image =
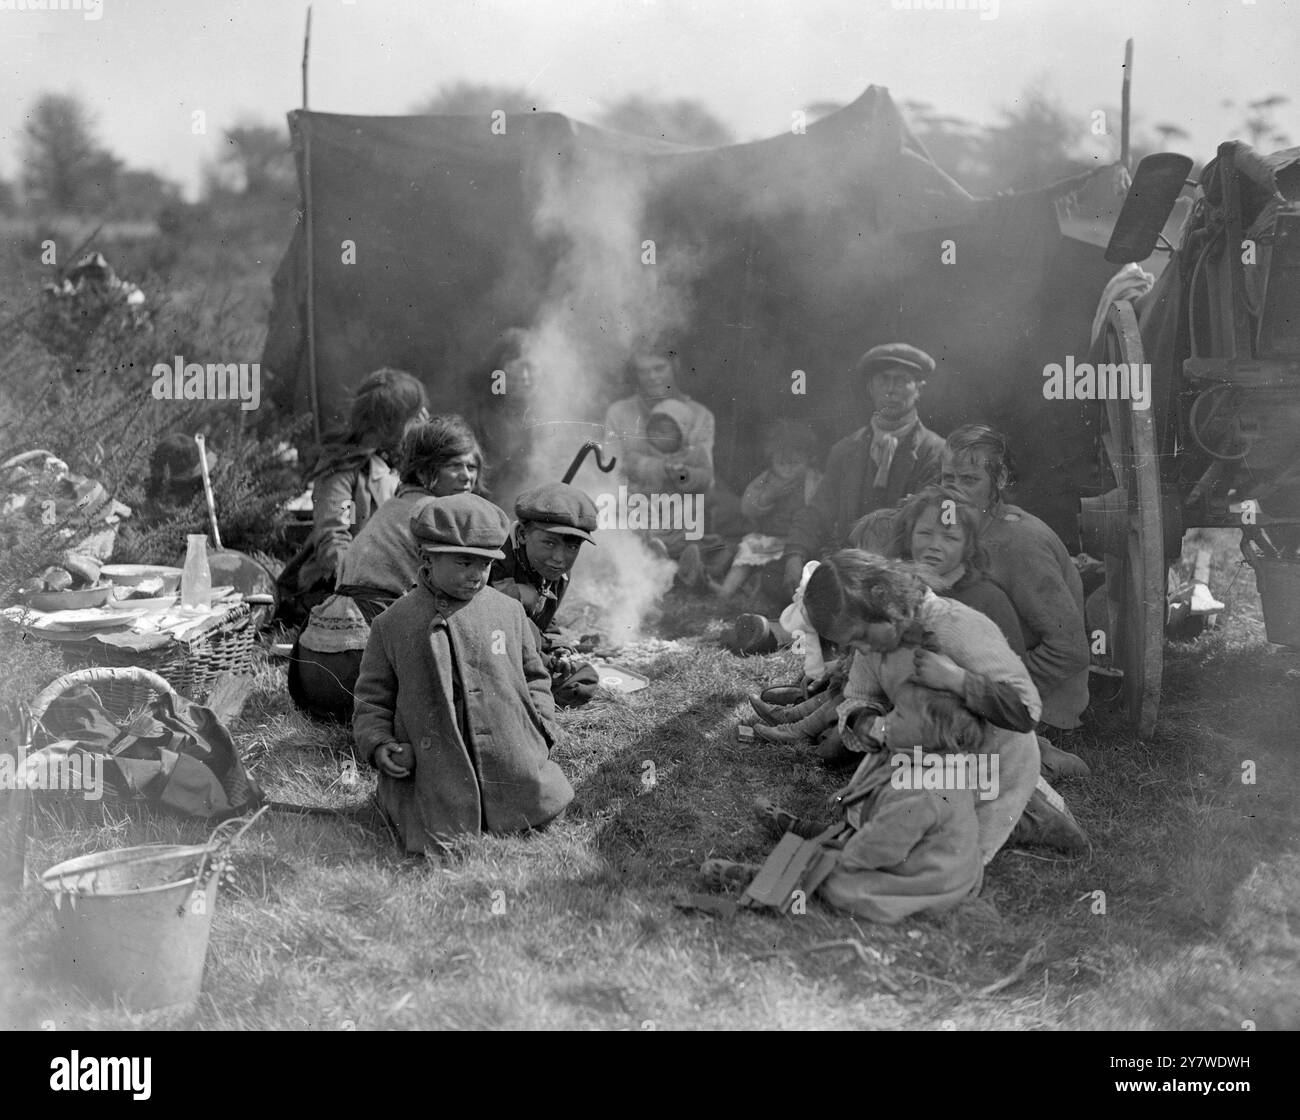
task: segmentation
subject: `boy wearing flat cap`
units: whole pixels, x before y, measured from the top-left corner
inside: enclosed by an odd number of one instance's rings
[[[916,408],[925,377],[936,369],[933,359],[920,349],[905,343],[888,343],[871,348],[855,363],[854,372],[866,380],[874,411],[867,425],[833,445],[823,478],[811,501],[795,516],[785,545],[785,582],[790,593],[798,584],[804,563],[847,544],[849,531],[859,519],[877,509],[894,507],[902,499],[939,480],[944,439],[921,424]]]
[[[598,675],[590,665],[578,661],[553,620],[569,584],[571,569],[584,542],[594,544],[591,534],[597,526],[597,510],[589,496],[577,487],[563,483],[548,483],[520,493],[514,508],[517,521],[504,548],[505,556],[491,565],[490,584],[501,593],[519,600],[533,625],[542,659],[551,675],[555,704],[566,709],[580,706],[591,699],[598,684]]]
[[[379,769],[378,799],[408,853],[440,850],[448,838],[461,834],[502,833],[541,827],[561,813],[573,796],[572,788],[549,754],[557,738],[549,676],[536,647],[533,630],[521,604],[487,585],[492,561],[502,559],[510,525],[503,511],[477,495],[465,493],[432,499],[411,518],[411,529],[423,561],[415,587],[374,620],[356,685],[353,728],[359,754]]]

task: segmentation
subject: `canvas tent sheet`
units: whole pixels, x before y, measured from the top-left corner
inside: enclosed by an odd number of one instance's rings
[[[922,417],[940,433],[973,419],[994,423],[1012,434],[1022,462],[1021,500],[1074,540],[1076,486],[1093,476],[1094,429],[1087,404],[1043,401],[1043,364],[1085,354],[1096,297],[1112,271],[1097,247],[1061,237],[1053,203],[1080,183],[977,201],[928,159],[884,89],[871,87],[854,103],[798,131],[747,144],[699,150],[611,133],[553,114],[509,114],[502,132],[483,117],[365,117],[294,111],[290,123],[305,200],[310,194],[316,385],[322,428],[346,415],[349,389],[367,372],[384,364],[412,371],[427,383],[434,405],[479,422],[500,402],[491,395],[491,349],[509,327],[570,332],[585,376],[540,386],[549,407],[598,421],[609,401],[628,392],[622,361],[631,338],[668,327],[683,357],[682,389],[711,407],[717,419],[716,463],[721,480],[738,492],[762,466],[762,422],[776,416],[808,419],[828,443],[863,424],[870,411],[866,388],[848,373],[853,360],[874,343],[904,340],[925,348],[939,363],[923,400]],[[276,278],[264,365],[277,404],[299,412],[313,407],[307,340],[307,231],[301,221]]]

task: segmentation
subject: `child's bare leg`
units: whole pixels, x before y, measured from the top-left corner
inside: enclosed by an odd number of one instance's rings
[[[1210,591],[1209,586],[1211,563],[1211,551],[1209,547],[1201,546],[1197,550],[1193,574],[1190,607],[1192,613],[1202,615],[1216,613],[1224,608],[1225,604],[1217,600]]]
[[[1208,585],[1210,580],[1211,560],[1211,550],[1207,547],[1198,547],[1194,564],[1193,577],[1193,582],[1200,583]]]
[[[710,584],[718,596],[725,599],[730,598],[738,592],[749,577],[751,569],[747,566],[733,565],[727,573],[723,581],[720,585],[711,580]]]

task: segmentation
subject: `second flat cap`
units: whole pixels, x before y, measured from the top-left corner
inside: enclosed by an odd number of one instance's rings
[[[923,375],[931,373],[935,370],[935,362],[927,353],[914,346],[904,343],[889,343],[876,346],[870,349],[858,359],[855,368],[859,373],[871,373],[886,367],[902,367]]]
[[[579,537],[585,541],[594,543],[591,533],[597,528],[598,520],[596,506],[588,495],[577,487],[565,483],[555,482],[537,486],[525,491],[517,497],[514,508],[519,522],[532,522],[546,526],[549,531],[562,535]]]

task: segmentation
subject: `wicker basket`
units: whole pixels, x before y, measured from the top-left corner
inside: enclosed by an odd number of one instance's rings
[[[64,646],[64,660],[71,666],[88,666],[140,668],[157,674],[176,691],[198,702],[205,700],[217,678],[226,671],[242,674],[251,672],[254,637],[249,605],[240,603],[184,637],[156,650],[139,651],[124,649],[95,641]]]
[[[92,688],[115,724],[120,728],[162,696],[176,691],[167,681],[154,672],[136,667],[98,667],[78,670],[59,677],[40,692],[29,705],[34,739],[38,727],[44,732],[43,720],[50,706],[72,687],[87,685]],[[66,791],[49,791],[33,795],[33,804],[45,808],[67,827],[85,827],[103,824],[106,805],[127,808],[135,799],[124,796],[106,781],[100,797],[94,801],[67,795]]]
[[[75,671],[59,677],[39,693],[29,704],[33,726],[40,723],[51,704],[72,687],[84,684],[94,689],[104,707],[117,722],[147,706],[163,695],[177,691],[168,681],[155,672],[137,667],[95,667]]]

